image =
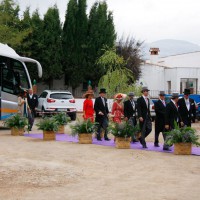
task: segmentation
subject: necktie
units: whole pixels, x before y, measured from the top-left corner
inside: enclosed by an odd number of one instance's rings
[[[133,100],[131,100],[131,105],[132,103],[133,110],[135,110],[135,105]]]
[[[105,106],[105,100],[106,99],[102,98],[103,105]]]
[[[146,97],[145,99],[147,107],[148,109],[148,98]]]
[[[166,101],[162,100],[163,105],[166,106],[165,102]]]

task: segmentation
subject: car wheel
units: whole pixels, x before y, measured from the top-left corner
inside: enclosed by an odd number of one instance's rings
[[[44,107],[42,107],[42,111],[41,116],[43,119],[45,116],[45,111]]]
[[[75,121],[76,119],[76,114],[77,113],[73,114],[70,116],[72,121]]]

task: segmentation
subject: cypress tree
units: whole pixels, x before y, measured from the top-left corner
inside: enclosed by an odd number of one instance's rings
[[[43,43],[44,47],[43,52],[43,57],[42,62],[44,74],[43,72],[43,80],[49,84],[49,88],[52,89],[53,83],[53,79],[57,79],[61,77],[62,73],[62,66],[61,61],[62,55],[61,34],[61,23],[59,17],[59,12],[56,5],[53,7],[48,9],[47,13],[44,16],[44,17],[43,37],[44,37]]]
[[[84,75],[87,64],[87,56],[86,52],[87,46],[87,25],[86,4],[86,0],[70,0],[68,4],[67,11],[65,18],[65,23],[64,23],[62,40],[64,59],[64,64],[66,83],[67,84],[71,85],[73,89],[74,89],[84,81]]]
[[[102,50],[112,48],[114,45],[116,37],[115,29],[113,21],[112,13],[108,11],[106,2],[105,1],[103,2],[96,2],[92,7],[90,12],[88,25],[89,43],[89,47],[88,51],[89,59],[88,67],[87,71],[90,71],[90,75],[89,79],[91,80],[97,85],[99,80],[102,75],[106,73],[106,69],[102,68],[97,65],[96,64],[96,60],[105,52]]]

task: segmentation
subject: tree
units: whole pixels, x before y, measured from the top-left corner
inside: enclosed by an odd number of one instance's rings
[[[3,0],[0,4],[0,42],[5,43],[6,43],[12,47],[15,48],[21,43],[23,39],[28,33],[29,32],[25,29],[26,30],[21,30],[20,27],[19,10],[20,10],[18,5],[12,0]]]
[[[61,25],[59,17],[59,12],[56,5],[53,7],[48,9],[46,14],[44,16],[43,37],[43,44],[42,44],[44,48],[42,52],[43,56],[41,63],[42,63],[44,73],[43,74],[43,80],[49,84],[49,88],[52,89],[53,85],[53,79],[57,79],[61,77],[62,73],[62,62],[61,64],[62,58],[62,51],[61,34],[62,28],[61,30]]]
[[[133,83],[134,77],[132,71],[126,68],[126,61],[121,57],[117,55],[115,50],[113,48],[112,50],[108,50],[98,59],[97,64],[103,68],[107,71],[105,75],[102,76],[99,82],[99,87],[104,87],[107,89],[107,93],[108,97],[113,97],[113,95],[119,92],[123,93],[127,93],[131,91],[135,91],[137,93],[139,92],[139,88],[135,85],[133,84],[129,84],[129,80],[132,80]]]
[[[73,90],[83,82],[85,77],[85,72],[87,65],[87,45],[88,21],[86,11],[86,0],[70,0],[68,4],[67,11],[67,13],[65,17],[65,21],[63,29],[62,41],[64,58],[64,67],[66,82],[67,84],[71,85]]]
[[[90,11],[89,19],[88,24],[88,39],[89,37],[88,46],[88,56],[87,79],[92,80],[93,83],[98,84],[100,77],[106,73],[105,69],[102,68],[98,65],[96,65],[96,60],[102,55],[104,54],[103,49],[108,48],[112,48],[114,45],[116,37],[115,28],[114,26],[112,12],[108,11],[106,2],[105,1],[103,2],[96,2],[92,7]]]
[[[20,22],[20,25],[21,29],[25,29],[29,30],[29,34],[25,37],[23,39],[20,45],[17,46],[16,50],[19,54],[23,56],[30,57],[37,60],[41,63],[45,63],[43,62],[44,54],[43,56],[43,51],[45,48],[44,43],[43,45],[44,39],[43,30],[44,24],[42,19],[40,19],[39,11],[36,9],[31,16],[29,7],[27,7],[23,14],[23,16]],[[38,75],[35,64],[30,63],[26,63],[31,79],[34,80],[41,81],[38,77]]]
[[[141,70],[140,67],[142,60],[141,50],[143,42],[136,41],[133,37],[129,38],[129,36],[124,42],[124,38],[122,36],[117,46],[117,53],[118,55],[123,57],[126,62],[126,67],[132,71],[134,75],[135,79],[133,80],[138,80],[141,74]],[[130,83],[132,83],[131,81],[130,79]]]

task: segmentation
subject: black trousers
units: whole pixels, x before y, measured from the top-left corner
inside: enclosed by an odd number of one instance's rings
[[[104,129],[105,133],[104,132],[104,137],[105,139],[108,138],[107,133],[108,122],[108,118],[104,118],[98,125],[97,132],[97,139],[101,139],[100,132],[101,134],[101,129]]]
[[[165,130],[165,126],[164,121],[159,121],[155,120],[155,137],[154,144],[158,144],[159,142],[159,136],[161,131],[163,136],[164,141],[165,141],[166,135],[165,133],[164,135]]]
[[[141,145],[146,145],[146,143],[145,138],[149,135],[152,130],[152,124],[151,119],[148,115],[145,120],[144,118],[144,121],[142,122],[140,122],[141,135],[142,135],[140,139],[140,142],[143,144]]]

